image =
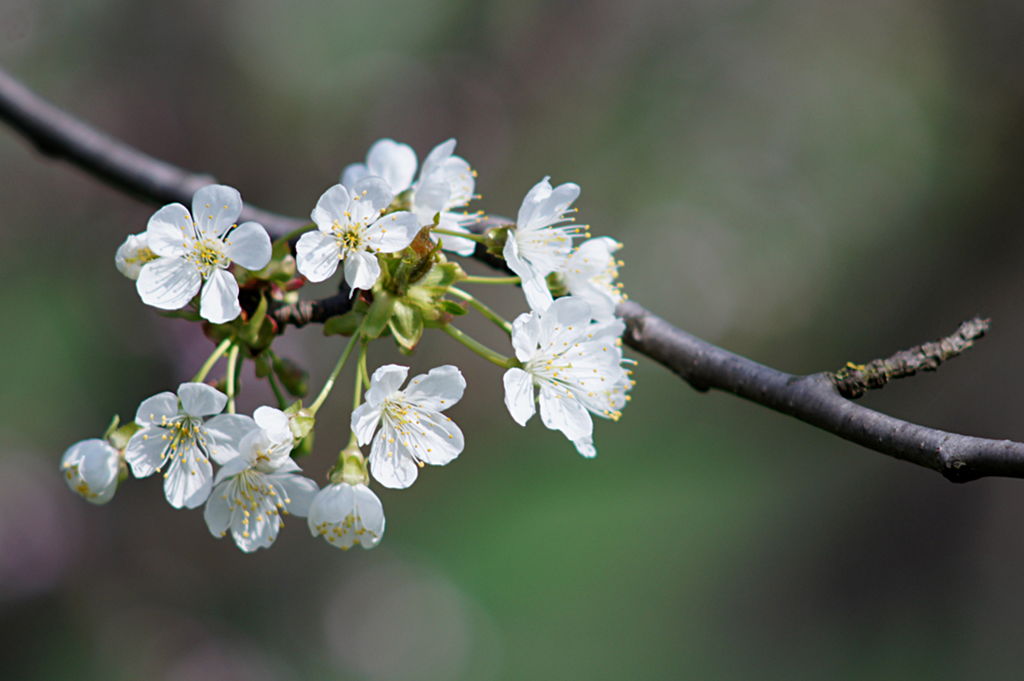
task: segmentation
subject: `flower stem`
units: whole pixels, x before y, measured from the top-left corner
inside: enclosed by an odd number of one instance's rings
[[[227,413],[234,414],[236,410],[235,400],[237,392],[238,364],[240,348],[239,344],[232,344],[229,353],[225,379],[226,385],[226,393],[228,398],[227,407]]]
[[[448,324],[439,327],[446,333],[475,353],[493,363],[501,367],[506,369],[515,367],[519,365],[517,360],[502,355],[494,351],[475,340],[460,330]]]
[[[287,405],[287,401],[282,392],[272,371],[267,375],[267,379],[273,393],[280,409],[285,409]]]
[[[356,373],[355,386],[352,407],[353,411],[360,406],[362,398],[362,392],[364,381],[365,369],[367,350],[367,343],[364,339],[360,345],[360,351]]]
[[[449,236],[467,239],[481,243],[486,243],[486,237],[476,234],[459,232],[435,228],[431,230],[431,232],[438,235]]]
[[[207,359],[192,379],[191,382],[202,382],[206,377],[216,362],[224,353],[232,343],[233,339],[229,337],[224,339]]]
[[[455,287],[449,288],[449,293],[467,302],[478,311],[508,334],[511,335],[512,324],[506,320],[488,306],[470,294]]]
[[[517,276],[497,277],[475,276],[468,276],[459,280],[464,283],[487,284],[506,284],[515,285],[521,283],[521,278]]]
[[[315,415],[318,410],[322,405],[333,388],[338,376],[352,351],[360,335],[357,330],[350,340],[314,402],[308,409],[311,415]]]

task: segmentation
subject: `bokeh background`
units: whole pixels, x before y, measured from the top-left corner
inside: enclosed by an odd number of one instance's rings
[[[634,399],[620,423],[597,425],[598,459],[584,462],[558,433],[515,425],[502,407],[499,372],[438,334],[411,361],[417,371],[451,360],[464,368],[472,396],[452,411],[468,435],[466,452],[446,469],[428,469],[407,492],[381,491],[389,526],[379,549],[344,553],[310,538],[302,521],[289,522],[273,549],[249,556],[208,534],[200,513],[171,510],[156,479],[128,482],[105,507],[92,507],[67,491],[56,471],[60,455],[73,441],[101,434],[112,413],[130,416],[140,400],[188,378],[210,348],[196,327],[162,318],[144,306],[111,262],[124,235],[141,230],[154,207],[114,191],[0,129],[0,239],[3,379],[0,391],[0,677],[7,679],[338,679],[411,681],[537,679],[1005,679],[1024,669],[1024,481],[984,480],[960,486],[723,394],[698,394],[660,367],[640,357]],[[263,207],[300,216],[377,137],[391,136],[424,152],[451,135],[478,171],[482,208],[513,215],[525,191],[543,175],[582,185],[581,219],[626,243],[622,278],[633,298],[704,338],[790,372],[813,372],[873,358],[946,334],[975,312],[994,318],[992,334],[964,358],[864,399],[867,404],[928,425],[985,436],[1024,439],[1020,393],[1023,359],[1024,6],[1016,0],[794,1],[634,0],[628,3],[478,0],[277,3],[272,1],[0,0],[0,63],[44,96],[157,157],[217,176]],[[321,481],[344,435],[348,388],[331,400],[307,473]],[[322,374],[341,347],[311,328],[286,332],[283,352]],[[249,409],[269,398],[250,378],[243,403]],[[523,307],[510,291],[497,304],[510,317]],[[371,353],[373,365],[398,358],[384,342]],[[466,322],[469,331],[497,342],[485,326]]]

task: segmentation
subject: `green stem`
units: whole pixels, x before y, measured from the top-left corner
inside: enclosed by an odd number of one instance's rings
[[[485,243],[488,239],[484,236],[470,233],[457,232],[443,229],[433,228],[431,232],[439,235],[457,237],[467,239],[481,243]]]
[[[309,408],[310,413],[314,416],[333,388],[338,376],[352,351],[360,335],[358,331],[353,335],[325,383],[322,389],[313,403]]]
[[[362,392],[364,379],[367,348],[367,342],[364,340],[360,345],[360,354],[358,360],[358,367],[356,373],[355,387],[354,392],[352,407],[353,412],[360,406],[362,398]]]
[[[520,284],[521,280],[519,276],[497,277],[473,276],[468,276],[459,280],[462,282],[478,284],[509,284],[513,285]]]
[[[237,374],[240,346],[236,344],[232,344],[230,350],[226,370],[225,383],[226,393],[228,398],[227,407],[227,413],[234,414],[236,410],[235,402],[237,391]]]
[[[511,335],[512,328],[511,323],[506,320],[488,306],[470,294],[455,287],[449,288],[449,293],[467,302],[487,318],[504,330],[507,334]]]
[[[287,405],[287,401],[282,392],[272,371],[266,376],[280,409],[284,410]]]
[[[445,332],[459,342],[478,355],[499,366],[506,369],[515,367],[520,364],[517,360],[504,356],[494,351],[475,340],[463,332],[449,324],[439,327]]]
[[[205,379],[209,372],[217,361],[224,353],[232,343],[233,339],[229,337],[224,339],[207,359],[196,374],[191,380],[191,382],[201,382]]]

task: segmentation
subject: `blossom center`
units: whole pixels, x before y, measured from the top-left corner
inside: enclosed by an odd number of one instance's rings
[[[192,243],[190,252],[186,255],[186,259],[197,267],[202,275],[207,278],[215,268],[226,268],[230,262],[223,250],[223,242],[215,238],[206,238],[201,240],[196,240]]]

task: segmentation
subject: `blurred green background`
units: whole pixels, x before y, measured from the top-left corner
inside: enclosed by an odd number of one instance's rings
[[[1006,679],[1024,669],[1024,481],[985,480],[959,486],[726,395],[698,393],[642,357],[633,401],[619,424],[597,424],[598,459],[583,461],[558,432],[514,425],[501,404],[500,373],[438,334],[412,360],[414,371],[452,360],[464,368],[471,396],[451,412],[468,434],[466,452],[447,468],[427,469],[409,491],[381,491],[389,526],[379,549],[343,553],[310,538],[302,521],[289,522],[273,549],[249,556],[208,534],[200,513],[171,510],[155,478],[125,484],[108,507],[92,507],[68,492],[56,471],[61,452],[74,441],[100,435],[113,412],[130,417],[140,400],[188,378],[209,348],[195,327],[156,316],[113,267],[113,251],[154,209],[37,153],[7,129],[0,130],[0,238],[3,381],[0,396],[0,673],[3,679],[338,679],[411,681],[537,679]],[[581,184],[580,219],[624,242],[622,279],[633,298],[703,338],[791,372],[813,372],[880,356],[946,334],[975,312],[994,317],[993,333],[963,359],[865,398],[867,404],[928,425],[985,436],[1024,439],[1020,402],[1024,193],[1024,6],[1016,0],[792,1],[636,0],[632,2],[412,1],[278,3],[270,1],[0,0],[0,63],[45,97],[150,153],[215,176],[261,206],[300,216],[377,137],[390,136],[425,152],[450,135],[479,173],[480,208],[509,215],[540,176]],[[346,388],[331,400],[316,453],[302,465],[319,481],[331,463],[347,417]],[[341,347],[312,328],[285,334],[284,353],[324,373]],[[520,296],[510,291],[496,304],[510,317],[523,309]],[[268,399],[260,387],[244,394],[247,409]],[[372,364],[396,360],[395,352],[374,348]]]

